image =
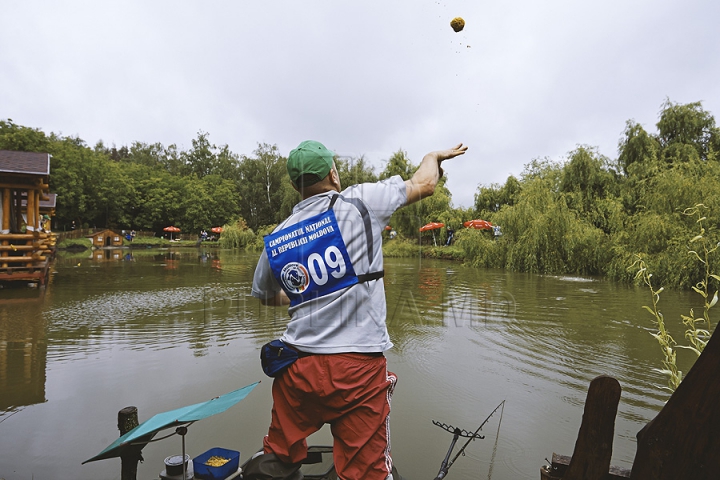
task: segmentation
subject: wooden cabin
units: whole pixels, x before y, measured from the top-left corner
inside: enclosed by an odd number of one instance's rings
[[[86,238],[90,238],[92,241],[92,246],[96,248],[109,247],[121,247],[123,244],[123,239],[121,235],[108,229],[105,229],[86,236]]]
[[[50,257],[52,252],[50,234],[45,231],[47,224],[43,225],[43,218],[40,212],[41,202],[50,202],[49,187],[50,155],[46,153],[22,152],[0,150],[0,281],[23,280],[45,284],[49,268]]]

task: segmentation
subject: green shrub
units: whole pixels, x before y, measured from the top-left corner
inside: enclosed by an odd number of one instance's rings
[[[408,239],[398,237],[398,238],[384,242],[383,247],[383,254],[387,257],[408,257],[419,256],[422,252],[422,247],[415,242],[407,240]]]
[[[168,246],[172,244],[168,239],[160,237],[153,237],[137,237],[129,244],[132,246]],[[172,243],[176,244],[177,242]]]
[[[73,239],[65,239],[57,244],[57,248],[62,249],[88,249],[92,248],[92,240],[88,238],[75,238]]]
[[[244,219],[240,218],[232,224],[227,224],[223,226],[223,230],[219,239],[219,243],[222,248],[235,249],[245,249],[253,245],[256,239],[256,236],[252,230],[247,225]]]

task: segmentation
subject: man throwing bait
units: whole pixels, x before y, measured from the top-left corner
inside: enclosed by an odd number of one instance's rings
[[[332,427],[334,464],[338,475],[343,480],[385,480],[392,477],[389,422],[390,402],[397,377],[388,371],[384,352],[392,347],[386,324],[386,303],[383,280],[382,231],[395,211],[433,194],[442,173],[441,162],[466,153],[467,147],[460,144],[452,148],[427,153],[411,179],[404,181],[399,175],[374,183],[358,184],[342,190],[333,153],[318,141],[305,141],[289,153],[287,168],[290,179],[302,198],[289,217],[265,238],[265,245],[254,274],[252,294],[265,305],[289,305],[290,322],[281,338],[264,346],[262,355],[264,371],[274,377],[272,388],[273,402],[271,426],[263,442],[264,454],[253,460],[246,472],[250,479],[253,469],[281,470],[294,479],[301,462],[307,455],[306,438],[327,423]]]

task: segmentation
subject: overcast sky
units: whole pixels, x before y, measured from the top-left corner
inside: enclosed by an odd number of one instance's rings
[[[600,153],[614,159],[626,120],[634,119],[653,133],[664,99],[677,103],[701,101],[705,110],[720,116],[720,3],[716,0],[537,0],[476,1],[393,0],[137,1],[64,1],[2,0],[0,20],[0,119],[62,135],[80,137],[92,147],[99,140],[119,147],[136,141],[190,148],[199,131],[208,132],[211,143],[229,146],[234,153],[251,155],[259,143],[276,144],[283,156],[304,139],[316,139],[342,156],[364,156],[379,172],[392,154],[402,148],[416,165],[426,152],[462,142],[470,146],[467,154],[444,165],[455,206],[471,206],[479,184],[502,183],[536,157],[562,160],[578,145],[596,146]],[[448,25],[455,15],[465,18],[466,28],[457,34]]]

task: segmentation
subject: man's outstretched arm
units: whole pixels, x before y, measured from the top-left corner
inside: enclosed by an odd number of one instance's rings
[[[433,194],[436,186],[443,172],[441,166],[442,161],[464,154],[468,147],[461,144],[450,149],[431,152],[425,155],[418,169],[411,179],[405,181],[407,193],[407,205],[414,203],[424,198]]]

